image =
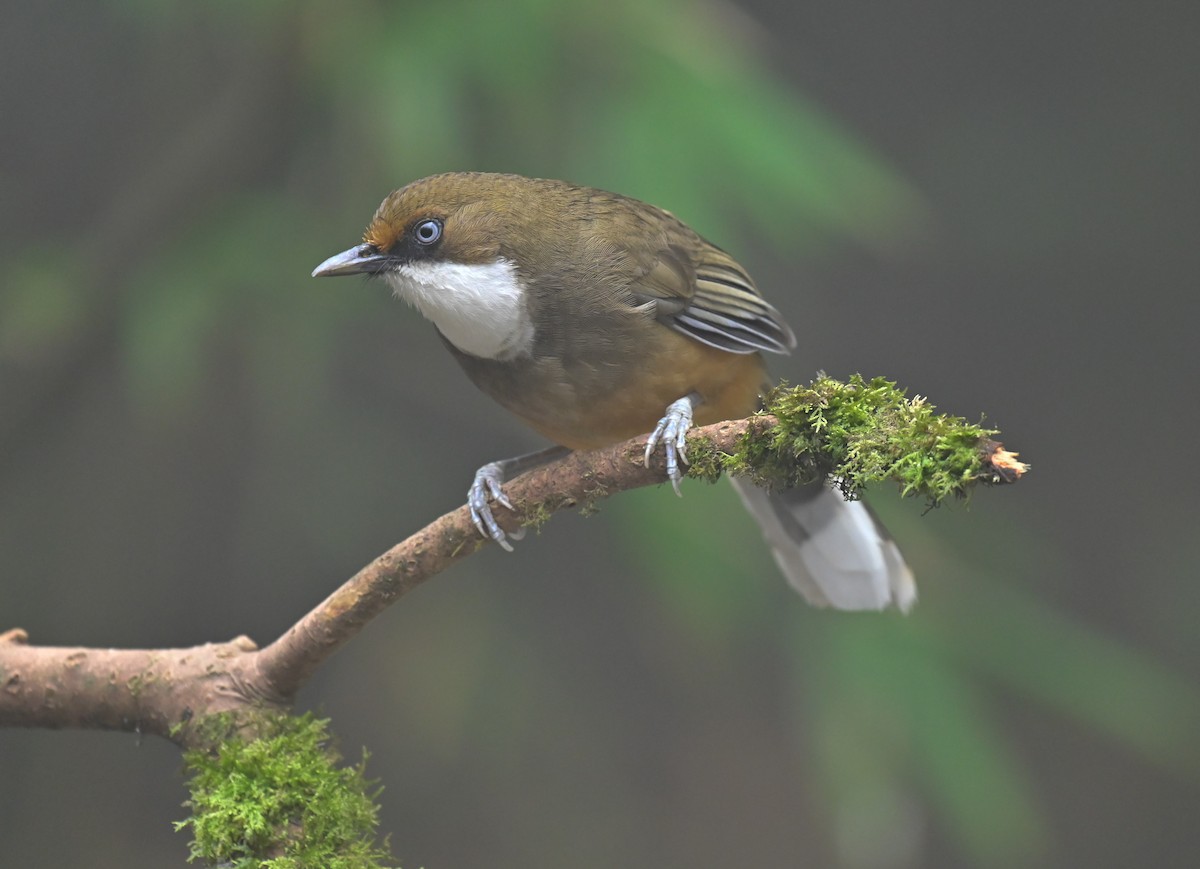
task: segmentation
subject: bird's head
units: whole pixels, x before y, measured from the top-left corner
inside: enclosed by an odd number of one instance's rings
[[[397,295],[414,305],[462,352],[487,359],[510,359],[530,352],[534,332],[523,273],[539,258],[538,217],[545,209],[544,184],[516,176],[481,173],[448,173],[419,180],[390,194],[380,205],[358,245],[327,259],[312,272],[315,277],[361,274],[385,277]]]

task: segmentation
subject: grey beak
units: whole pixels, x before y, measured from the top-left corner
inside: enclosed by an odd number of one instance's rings
[[[373,274],[385,269],[388,257],[366,244],[362,244],[333,256],[321,263],[312,273],[312,277],[335,276],[364,273]]]

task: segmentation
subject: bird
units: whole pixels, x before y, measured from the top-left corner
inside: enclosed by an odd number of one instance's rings
[[[576,450],[594,450],[649,433],[646,462],[661,445],[676,494],[686,463],[686,434],[691,427],[751,415],[769,384],[764,354],[787,354],[796,347],[796,336],[779,311],[764,298],[745,269],[731,256],[664,209],[624,195],[561,181],[487,172],[448,172],[413,181],[383,199],[358,244],[325,260],[311,273],[316,277],[363,275],[382,278],[396,295],[431,320],[442,341],[475,386],[554,445],[537,453],[491,462],[477,469],[466,501],[479,534],[510,550],[508,536],[495,520],[493,504],[513,508],[503,489],[504,480]],[[862,501],[848,500],[824,481],[771,492],[743,479],[732,480],[786,578],[811,604],[849,610],[909,609],[917,597],[913,577],[894,541]]]

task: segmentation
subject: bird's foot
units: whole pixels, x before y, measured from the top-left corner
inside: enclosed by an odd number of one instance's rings
[[[519,540],[524,537],[524,528],[506,533],[495,520],[490,502],[495,502],[511,511],[516,510],[503,490],[503,483],[510,476],[517,475],[565,456],[571,450],[560,446],[553,446],[534,453],[490,463],[479,468],[468,491],[467,503],[472,521],[481,536],[492,540],[509,552],[514,551],[508,539]]]
[[[481,535],[492,540],[510,553],[514,549],[508,541],[508,535],[495,520],[489,501],[494,501],[510,510],[515,509],[503,489],[505,474],[504,462],[494,462],[483,466],[477,470],[472,484],[468,491],[467,503],[472,521]],[[511,534],[512,538],[519,540],[524,536],[524,528]]]
[[[686,452],[686,435],[693,423],[694,408],[699,402],[699,396],[693,393],[670,404],[664,416],[650,435],[645,449],[644,462],[648,468],[653,452],[661,441],[663,445],[667,464],[667,473],[676,494],[681,496],[679,483],[682,477],[681,463],[685,466],[688,462]]]

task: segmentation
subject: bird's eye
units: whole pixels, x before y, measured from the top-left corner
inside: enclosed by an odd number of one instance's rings
[[[420,222],[413,228],[413,235],[418,243],[425,246],[432,245],[440,239],[442,232],[442,224],[439,220],[433,219],[428,219]]]

